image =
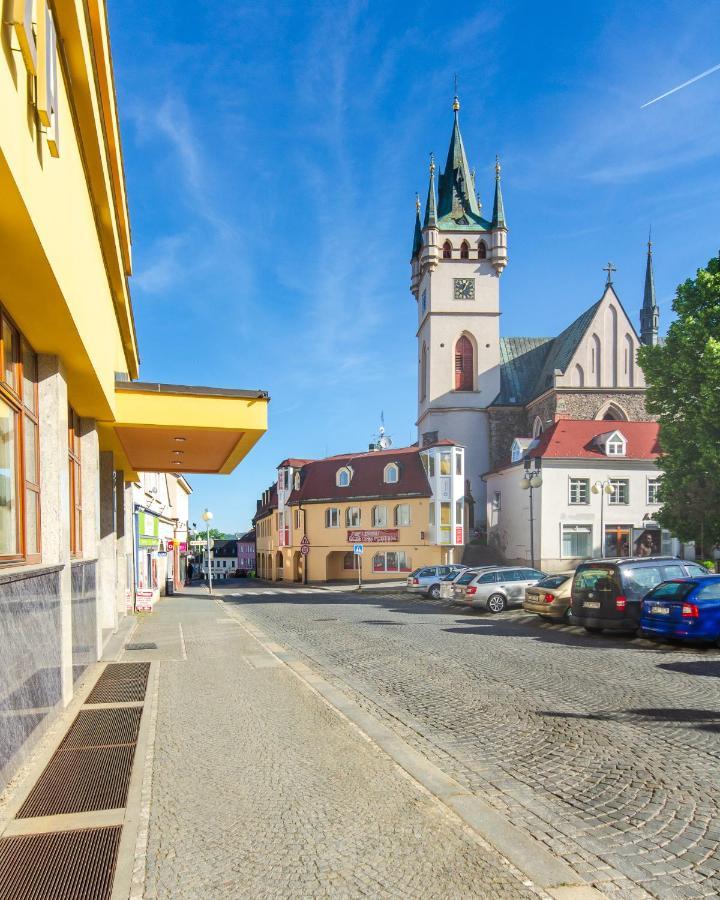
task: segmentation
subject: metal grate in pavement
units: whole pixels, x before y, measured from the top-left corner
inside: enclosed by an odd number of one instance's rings
[[[21,836],[0,839],[0,897],[13,900],[109,900],[111,893],[121,832],[121,826]]]
[[[100,703],[117,703],[139,701],[144,700],[150,668],[150,662],[140,663],[116,663],[108,664],[99,679],[86,701],[87,704]]]
[[[112,746],[57,750],[17,814],[17,818],[27,818],[120,808],[125,807],[135,748],[135,743]]]
[[[125,644],[125,650],[137,651],[144,650],[154,650],[158,649],[157,643],[153,642],[148,642],[142,643],[131,643]]]
[[[57,751],[63,751],[73,748],[81,748],[136,743],[138,734],[142,709],[138,707],[119,707],[119,708],[85,709],[80,711],[60,745]]]

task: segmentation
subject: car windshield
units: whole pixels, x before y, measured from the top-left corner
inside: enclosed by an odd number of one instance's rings
[[[543,588],[551,589],[560,587],[562,585],[569,579],[570,575],[552,575],[544,578],[538,582],[537,586]]]
[[[673,581],[669,581],[661,584],[654,588],[648,595],[646,599],[651,600],[682,600],[697,586],[697,582]]]
[[[462,585],[466,585],[470,583],[474,579],[478,573],[476,572],[464,572],[458,579],[456,583]]]
[[[441,581],[453,581],[457,578],[460,573],[456,570],[444,575],[441,579]]]

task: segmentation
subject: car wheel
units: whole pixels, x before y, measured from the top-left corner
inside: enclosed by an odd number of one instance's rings
[[[561,620],[562,623],[568,625],[572,624],[573,620],[572,619],[572,609],[569,605],[566,610],[564,615]]]
[[[495,614],[501,613],[505,609],[507,604],[504,596],[496,593],[490,596],[487,601],[487,607],[489,611]]]
[[[593,626],[586,626],[588,625],[584,626],[585,629],[588,633],[597,634],[601,633],[603,629],[601,627]]]
[[[439,599],[440,595],[440,586],[436,584],[432,585],[428,592],[430,597],[434,599]]]

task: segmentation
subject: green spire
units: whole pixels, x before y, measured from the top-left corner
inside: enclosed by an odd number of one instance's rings
[[[434,154],[430,153],[430,162],[429,173],[430,171],[428,193],[423,227],[437,227],[437,221],[434,177],[435,169]]]
[[[498,156],[496,156],[496,164],[495,168],[496,174],[495,192],[494,199],[492,223],[493,228],[507,228],[505,220],[504,206],[501,189],[500,178],[501,169]]]
[[[440,176],[438,194],[438,218],[450,215],[454,219],[460,219],[463,215],[472,214],[479,217],[480,212],[475,191],[474,181],[468,163],[459,127],[458,113],[460,108],[459,100],[456,94],[453,102],[454,122],[445,170]]]
[[[641,340],[643,344],[654,345],[658,344],[659,320],[659,308],[656,301],[652,255],[652,242],[649,235],[648,243],[643,304],[640,317],[641,321]]]
[[[422,246],[422,229],[420,217],[420,209],[421,207],[419,195],[416,193],[416,214],[412,252],[411,260],[420,254]]]

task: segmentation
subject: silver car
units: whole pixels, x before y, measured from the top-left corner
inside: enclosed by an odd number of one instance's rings
[[[442,578],[447,575],[453,570],[463,568],[456,564],[450,564],[448,565],[437,565],[421,567],[414,570],[407,578],[406,587],[406,591],[416,593],[427,593],[430,587],[435,584],[439,583]]]
[[[526,588],[535,584],[545,577],[543,573],[534,569],[522,567],[500,567],[488,571],[480,572],[471,579],[459,578],[454,587],[455,600],[471,606],[483,608],[493,613],[499,613],[511,605],[522,605]]]
[[[497,568],[496,566],[485,566],[483,567],[468,567],[456,573],[446,576],[440,583],[439,598],[454,602],[465,602],[455,591],[455,585],[466,585],[470,583],[477,574]]]

